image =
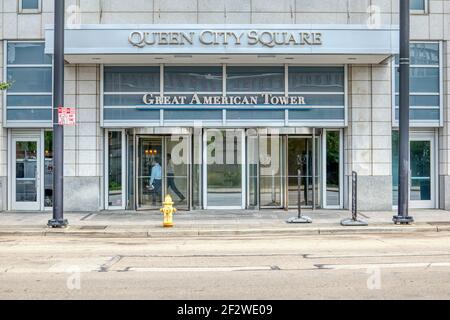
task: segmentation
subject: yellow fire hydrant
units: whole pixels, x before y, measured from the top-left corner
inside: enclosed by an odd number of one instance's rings
[[[163,226],[166,228],[173,227],[173,214],[177,212],[177,209],[173,207],[174,202],[173,201],[171,196],[167,195],[164,202],[163,203],[164,207],[159,210],[164,214],[164,219]]]

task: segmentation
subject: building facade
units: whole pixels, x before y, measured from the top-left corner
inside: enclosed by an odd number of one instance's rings
[[[65,127],[65,209],[73,211],[126,210],[151,210],[159,208],[165,195],[172,195],[178,208],[186,210],[223,208],[238,209],[295,208],[298,204],[298,185],[302,190],[300,200],[302,207],[333,209],[348,208],[351,204],[351,172],[358,172],[358,197],[360,210],[390,210],[396,206],[398,165],[398,79],[397,72],[399,0],[333,0],[321,1],[299,0],[176,0],[66,0],[66,31],[65,106],[75,109],[76,125]],[[1,114],[0,147],[0,211],[42,211],[52,207],[52,104],[53,0],[2,0],[0,8],[0,80],[12,84],[0,101]],[[412,207],[450,209],[450,129],[449,80],[450,0],[411,0],[411,175],[410,198]]]

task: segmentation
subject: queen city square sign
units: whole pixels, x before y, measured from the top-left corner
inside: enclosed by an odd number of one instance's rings
[[[76,61],[86,59],[100,55],[108,55],[108,59],[114,61],[114,55],[196,55],[200,54],[217,55],[233,55],[261,54],[282,55],[286,54],[329,55],[362,55],[366,58],[373,57],[376,64],[394,54],[398,54],[398,26],[381,26],[375,29],[371,29],[364,25],[315,24],[303,25],[274,24],[268,25],[247,24],[243,25],[180,24],[166,25],[130,25],[126,24],[110,25],[96,24],[98,25],[80,25],[75,28],[67,28],[65,34],[67,40],[65,50],[66,59]],[[45,35],[46,43],[45,54],[54,54],[53,27],[47,26]]]
[[[179,46],[194,45],[197,41],[201,44],[207,46],[235,46],[246,45],[251,46],[260,45],[271,48],[278,46],[309,46],[322,45],[323,37],[322,32],[298,31],[300,32],[284,31],[270,31],[266,30],[262,31],[252,30],[244,32],[230,31],[202,30],[198,32],[189,31],[156,31],[152,32],[144,31],[132,31],[128,39],[129,43],[136,47],[142,48],[146,46]]]

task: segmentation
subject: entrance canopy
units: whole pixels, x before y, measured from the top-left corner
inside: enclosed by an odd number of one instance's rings
[[[214,25],[187,24],[173,25],[109,25],[99,24],[97,25],[76,25],[66,29],[65,59],[70,63],[137,64],[173,63],[203,64],[210,63],[271,64],[275,63],[304,64],[377,64],[398,52],[399,30],[397,26],[380,26],[372,29],[365,25]],[[47,54],[52,54],[54,46],[53,26],[48,26],[45,33]]]

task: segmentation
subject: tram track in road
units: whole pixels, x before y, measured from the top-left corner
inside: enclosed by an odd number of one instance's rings
[[[147,240],[137,239],[88,239],[84,241],[62,238],[56,243],[50,239],[32,238],[6,238],[2,240],[14,241],[0,243],[0,271],[29,273],[38,272],[64,272],[66,266],[78,265],[83,272],[99,272],[103,273],[118,272],[168,272],[176,270],[180,272],[229,272],[234,271],[253,272],[319,270],[354,270],[373,267],[401,269],[422,268],[434,269],[450,267],[449,235],[440,234],[431,236],[421,235],[408,236],[403,245],[399,245],[397,235],[382,235],[383,243],[379,243],[380,237],[343,236],[329,236],[326,240],[318,237],[306,237],[300,240],[293,238],[250,239],[244,247],[233,239],[220,239],[204,241],[196,239],[169,239],[164,241],[151,239]]]
[[[328,270],[357,270],[373,268],[390,269],[410,269],[450,268],[450,253],[423,254],[419,253],[385,253],[366,255],[362,254],[330,255],[318,255],[306,253],[276,253],[270,254],[256,253],[250,254],[244,253],[242,254],[196,254],[174,255],[154,254],[140,255],[136,254],[104,255],[81,255],[65,257],[59,255],[33,257],[29,255],[23,258],[17,258],[11,263],[0,264],[1,273],[62,273],[70,267],[76,266],[82,272],[99,272],[103,273],[114,272],[235,272],[299,271]],[[8,256],[2,255],[0,261],[8,261]],[[50,262],[47,268],[43,261]]]
[[[326,297],[334,299],[351,298],[382,298],[391,297],[432,298],[447,297],[450,278],[450,234],[439,234],[415,235],[339,236],[290,238],[230,239],[116,239],[42,238],[6,237],[1,239],[16,241],[0,243],[0,297],[11,298],[25,298],[29,297],[56,298],[64,297],[85,299],[133,297],[154,299],[159,298],[187,299],[198,298],[220,299],[229,298],[249,299]],[[80,279],[81,290],[68,290],[67,279]],[[373,279],[380,279],[381,290],[369,290]]]

